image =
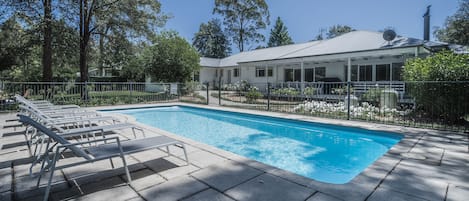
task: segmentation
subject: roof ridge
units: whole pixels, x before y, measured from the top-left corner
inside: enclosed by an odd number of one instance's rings
[[[297,53],[295,52],[301,51],[308,48],[318,45],[324,42],[324,41],[331,40],[329,39],[325,39],[327,40],[311,41],[309,42],[316,42],[318,43],[314,43],[306,47],[302,48],[286,53],[275,58],[276,59],[286,56],[290,54]]]

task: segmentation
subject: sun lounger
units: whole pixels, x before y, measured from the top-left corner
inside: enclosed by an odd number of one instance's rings
[[[50,172],[44,196],[44,201],[47,201],[52,184],[52,179],[55,171],[66,168],[87,163],[91,163],[96,161],[110,159],[116,157],[121,157],[128,183],[132,182],[124,155],[157,148],[163,151],[165,151],[159,148],[166,148],[168,154],[170,154],[168,147],[174,145],[184,150],[184,160],[188,163],[187,155],[184,143],[174,139],[164,136],[160,136],[135,140],[126,141],[122,141],[117,137],[94,140],[97,142],[105,143],[90,147],[83,147],[82,145],[89,142],[82,142],[72,143],[43,125],[24,115],[19,115],[19,122],[32,126],[40,132],[46,135],[56,143],[51,145],[51,140],[47,144],[47,151],[42,155],[46,158],[43,161],[37,184],[38,187],[39,185],[41,177],[46,171]],[[57,163],[60,159],[60,155],[66,150],[70,150],[75,155],[84,159],[83,161],[58,166]]]

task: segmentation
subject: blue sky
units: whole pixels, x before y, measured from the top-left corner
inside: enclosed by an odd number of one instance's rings
[[[399,35],[410,37],[419,38],[423,38],[423,20],[422,16],[425,12],[427,5],[432,5],[431,12],[431,23],[432,31],[434,26],[442,26],[447,16],[454,14],[458,8],[459,0],[453,0],[343,0],[265,0],[268,4],[271,17],[271,25],[265,30],[261,32],[268,38],[271,29],[277,16],[280,16],[289,30],[290,35],[295,43],[305,42],[314,38],[319,32],[320,28],[327,28],[336,24],[348,25],[359,30],[368,30],[375,31],[382,30],[387,27],[393,27]],[[214,0],[160,0],[164,12],[173,16],[166,25],[166,29],[176,30],[182,36],[191,41],[194,33],[198,31],[199,25],[215,17],[220,17],[212,15],[212,10],[214,6]]]

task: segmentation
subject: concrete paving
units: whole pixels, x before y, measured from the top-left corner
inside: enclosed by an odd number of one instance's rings
[[[147,136],[158,135],[166,135],[183,141],[186,145],[190,162],[188,166],[179,157],[184,153],[178,148],[173,146],[170,150],[175,156],[169,156],[160,150],[153,150],[127,155],[126,160],[131,171],[132,183],[127,184],[120,158],[113,159],[114,169],[109,160],[105,160],[57,171],[54,176],[54,183],[49,200],[168,200],[199,201],[274,200],[329,201],[368,200],[372,201],[391,200],[414,200],[461,201],[469,199],[469,139],[467,133],[457,133],[383,125],[361,122],[335,120],[288,114],[196,105],[199,107],[242,112],[308,121],[358,127],[374,130],[392,131],[406,134],[401,141],[351,181],[345,184],[330,184],[317,181],[274,167],[198,142],[138,123],[132,117],[121,115],[114,115],[123,121],[132,122],[143,128]],[[8,127],[19,123],[4,120],[15,118],[15,114],[0,114],[0,200],[41,200],[47,176],[42,179],[39,188],[36,187],[36,179],[29,176],[29,166],[32,158],[26,145],[22,127]],[[132,138],[130,130],[109,134],[123,139]],[[81,160],[71,156],[66,156],[59,163],[65,164]],[[130,106],[114,106],[89,109],[124,108]],[[132,105],[132,107],[147,106],[153,105]],[[175,104],[187,105],[180,103],[170,103]]]

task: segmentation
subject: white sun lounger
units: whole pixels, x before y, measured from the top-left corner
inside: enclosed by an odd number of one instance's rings
[[[50,172],[43,200],[47,201],[52,184],[52,179],[56,170],[62,169],[87,163],[91,163],[96,161],[110,159],[116,157],[120,157],[122,160],[128,183],[131,183],[131,178],[124,155],[143,151],[151,149],[155,149],[166,148],[166,152],[171,156],[168,147],[174,145],[177,147],[182,148],[184,152],[184,160],[189,164],[184,143],[174,139],[164,136],[160,136],[135,140],[125,141],[121,142],[119,138],[117,137],[94,140],[96,142],[105,143],[90,147],[83,147],[82,145],[89,142],[85,142],[71,143],[60,135],[52,131],[43,125],[24,115],[19,115],[19,122],[32,126],[40,132],[47,136],[57,144],[51,144],[50,139],[47,144],[46,152],[43,154],[44,158],[36,186],[39,187],[41,177],[46,171]],[[57,163],[61,158],[62,153],[67,150],[70,150],[75,155],[84,159],[83,161],[61,165],[57,165]]]

